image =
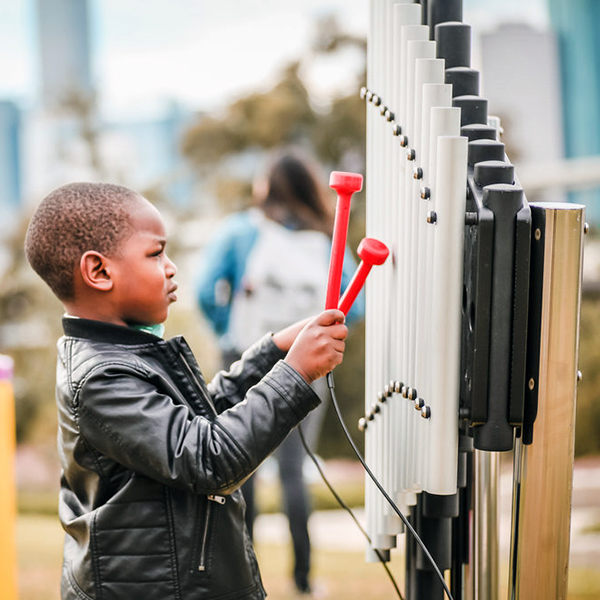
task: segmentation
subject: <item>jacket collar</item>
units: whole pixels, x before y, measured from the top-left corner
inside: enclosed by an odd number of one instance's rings
[[[132,328],[95,320],[71,317],[65,316],[62,321],[64,333],[68,336],[93,340],[101,342],[132,345],[155,343],[163,340],[152,334]]]

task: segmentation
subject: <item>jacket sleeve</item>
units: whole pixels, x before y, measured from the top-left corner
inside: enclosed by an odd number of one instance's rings
[[[284,362],[280,360],[261,381],[246,393],[247,400],[225,411],[212,420],[192,414],[188,407],[174,402],[169,394],[159,392],[156,383],[149,374],[130,365],[106,363],[97,366],[88,374],[74,400],[82,443],[90,445],[103,455],[134,471],[167,485],[189,490],[198,494],[227,494],[238,488],[301,420],[319,403],[319,399],[301,376]]]
[[[273,341],[270,333],[260,339],[243,353],[241,359],[233,363],[228,371],[221,371],[217,373],[207,387],[215,405],[216,411],[220,412],[244,400],[247,391],[261,380],[264,375],[270,371],[277,361],[284,358],[286,353],[279,349]]]

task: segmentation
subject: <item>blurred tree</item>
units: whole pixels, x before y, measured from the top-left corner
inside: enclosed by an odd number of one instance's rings
[[[298,74],[300,63],[294,62],[286,67],[281,80],[267,93],[254,93],[236,101],[227,108],[223,118],[203,117],[186,132],[182,146],[183,153],[199,168],[209,165],[213,165],[229,155],[255,147],[266,149],[297,142],[305,136],[310,137],[310,133],[316,122],[316,116],[310,105],[308,92]]]
[[[298,144],[306,147],[327,166],[338,168],[347,161],[361,169],[364,165],[366,120],[364,104],[357,93],[365,80],[365,67],[361,69],[356,81],[348,83],[349,95],[337,97],[324,109],[318,106],[308,91],[301,74],[309,70],[311,64],[321,56],[335,53],[349,47],[358,49],[360,60],[365,64],[366,43],[364,39],[343,33],[334,17],[325,17],[317,22],[311,48],[301,60],[293,61],[283,69],[280,80],[265,93],[252,93],[228,105],[221,116],[201,115],[185,134],[182,141],[182,152],[201,173],[205,174],[225,159],[248,150],[269,150],[283,145]]]
[[[600,337],[600,298],[596,295],[585,295],[582,300],[580,331],[579,367],[583,377],[577,392],[577,415],[575,433],[575,447],[576,455],[595,455],[600,454],[600,438],[597,434],[600,430],[600,345],[598,341]]]
[[[14,384],[18,442],[31,441],[41,442],[55,439],[56,418],[46,419],[54,407],[55,343],[60,334],[61,305],[38,279],[27,263],[23,251],[23,245],[26,223],[21,225],[8,240],[5,248],[9,254],[8,261],[9,267],[0,278],[0,353],[10,354],[15,361],[15,377]]]

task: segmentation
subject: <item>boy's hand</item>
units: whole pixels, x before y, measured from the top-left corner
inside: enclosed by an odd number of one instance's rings
[[[325,375],[342,362],[348,330],[344,324],[345,316],[342,312],[336,309],[330,309],[309,320],[301,330],[297,336],[284,360],[291,366],[309,383]]]
[[[300,332],[314,317],[309,317],[295,323],[279,331],[273,335],[272,339],[279,349],[285,352],[289,351],[293,343]]]

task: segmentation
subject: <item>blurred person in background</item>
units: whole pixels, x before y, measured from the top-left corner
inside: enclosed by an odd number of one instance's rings
[[[227,217],[205,249],[197,283],[197,297],[200,308],[219,340],[224,369],[239,359],[249,340],[255,340],[268,331],[278,331],[283,326],[322,311],[325,302],[334,216],[335,197],[327,193],[319,168],[295,149],[281,151],[272,156],[265,174],[256,177],[253,187],[253,207]],[[308,528],[308,520],[311,508],[309,494],[303,473],[303,467],[306,455],[298,430],[294,428],[275,453],[283,495],[284,511],[288,519],[294,554],[293,578],[296,590],[301,594],[312,594],[310,578],[311,550]],[[308,447],[314,449],[318,440],[326,406],[325,401],[301,425]],[[246,521],[251,537],[256,513],[253,477],[242,488],[247,505]],[[356,265],[352,254],[346,249],[341,290],[348,284]],[[364,300],[361,294],[348,315],[347,324],[364,317]],[[322,400],[327,401],[327,385],[324,377],[311,385]]]

